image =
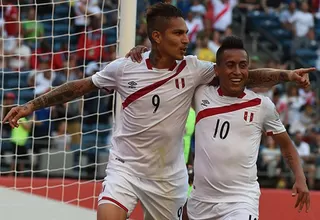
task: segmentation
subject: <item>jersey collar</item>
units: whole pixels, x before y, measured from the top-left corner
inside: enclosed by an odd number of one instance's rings
[[[151,62],[149,58],[148,58],[145,60],[147,68],[150,70],[154,69],[153,68]],[[177,65],[177,62],[175,62],[173,66],[168,69],[169,71],[173,71]]]
[[[221,87],[219,87],[217,91],[219,95],[219,96],[223,96],[223,93]],[[244,97],[246,94],[243,90],[242,94],[237,97],[237,98],[241,98],[240,99]]]

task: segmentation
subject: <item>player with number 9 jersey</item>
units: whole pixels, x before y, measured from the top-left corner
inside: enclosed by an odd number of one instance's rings
[[[149,57],[149,52],[143,53],[143,61],[140,63],[133,62],[130,58],[121,58],[114,61],[109,64],[101,71],[92,76],[92,81],[97,87],[109,90],[114,89],[120,94],[122,101],[122,108],[119,122],[116,126],[112,139],[112,145],[107,168],[107,172],[116,171],[121,173],[127,177],[128,175],[144,179],[158,181],[170,181],[174,182],[179,181],[181,185],[179,192],[181,197],[185,197],[187,190],[187,174],[183,151],[183,133],[194,92],[197,86],[211,82],[214,76],[213,71],[214,63],[199,60],[194,56],[187,56],[182,60],[177,62],[169,69],[157,69],[152,66]],[[100,202],[103,202],[103,195],[100,195]],[[127,200],[123,202],[119,197],[120,202],[125,204]],[[182,207],[185,200],[180,203]]]

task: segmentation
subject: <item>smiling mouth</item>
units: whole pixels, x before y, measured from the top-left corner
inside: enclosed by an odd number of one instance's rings
[[[240,79],[231,79],[231,82],[234,84],[240,84],[242,80]]]

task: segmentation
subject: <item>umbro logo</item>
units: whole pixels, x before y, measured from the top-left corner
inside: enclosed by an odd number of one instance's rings
[[[202,101],[201,105],[207,107],[208,104],[209,106],[210,102],[207,100],[202,100]]]
[[[134,81],[130,81],[129,83],[128,81],[129,88],[135,89],[137,85],[138,84]]]

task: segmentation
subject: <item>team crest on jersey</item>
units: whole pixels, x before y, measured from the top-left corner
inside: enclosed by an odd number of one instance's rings
[[[175,79],[175,85],[177,89],[181,89],[185,87],[185,79],[183,78],[178,78],[180,79]]]
[[[244,120],[247,122],[252,122],[254,118],[254,113],[251,112],[251,113],[247,111],[245,111],[244,114]]]
[[[138,84],[134,81],[130,81],[129,83],[128,81],[129,88],[135,89],[137,85]]]

